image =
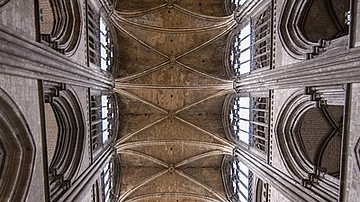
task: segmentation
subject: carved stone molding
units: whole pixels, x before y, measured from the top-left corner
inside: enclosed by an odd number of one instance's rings
[[[35,144],[29,127],[22,113],[16,104],[6,92],[0,89],[0,138],[2,154],[2,162],[0,162],[0,201],[25,201],[32,176],[32,172],[34,167],[35,153]]]
[[[338,46],[347,47],[347,36],[343,37],[336,37],[330,40],[319,39],[317,42],[313,42],[308,39],[304,32],[304,23],[308,15],[309,10],[314,0],[306,0],[302,1],[292,0],[285,0],[283,3],[283,7],[280,16],[280,20],[278,28],[278,32],[280,37],[280,40],[287,53],[292,57],[300,60],[307,59],[311,59],[316,57],[324,52],[334,48]],[[315,21],[318,19],[314,19]]]
[[[235,157],[228,155],[224,155],[222,162],[221,167],[222,180],[225,188],[225,192],[227,197],[230,201],[234,201],[233,196],[231,176],[231,171],[230,173],[232,162]],[[235,152],[234,153],[235,155]]]
[[[314,187],[321,191],[316,191],[321,195],[324,194],[321,190],[324,188],[321,183],[319,185],[318,180],[320,179],[330,184],[333,188],[326,193],[329,201],[333,200],[338,197],[339,187],[339,180],[325,173],[325,169],[315,166],[308,157],[300,139],[298,132],[300,129],[302,118],[307,112],[309,110],[317,107],[317,101],[313,101],[310,95],[305,94],[303,90],[299,90],[294,93],[286,102],[283,106],[275,126],[276,132],[276,141],[284,164],[289,172],[293,177],[297,181],[303,186],[311,189]]]
[[[61,0],[51,0],[51,5],[53,13],[54,19],[54,25],[51,34],[41,34],[42,40],[47,42],[49,46],[63,54],[70,56],[74,54],[80,42],[82,26],[82,17],[78,0],[69,0],[65,1]]]
[[[354,149],[357,163],[359,169],[360,171],[360,138],[359,138],[356,144]]]
[[[266,1],[256,0],[247,0],[239,7],[233,8],[235,7],[230,8],[230,9],[234,8],[233,12],[235,21],[239,23],[240,24],[250,16],[252,16],[256,11],[258,7],[259,6]]]
[[[0,8],[8,3],[10,0],[0,0]]]
[[[52,200],[57,200],[65,190],[69,189],[74,182],[76,173],[79,172],[81,159],[83,158],[83,151],[85,136],[85,127],[83,115],[84,114],[80,106],[75,94],[71,88],[67,87],[63,84],[52,83],[46,82],[44,85],[44,90],[45,102],[50,103],[56,118],[56,120],[59,126],[59,138],[55,148],[54,157],[50,163],[49,170],[50,196]]]

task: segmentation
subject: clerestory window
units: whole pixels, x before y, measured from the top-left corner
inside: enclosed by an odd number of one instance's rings
[[[111,100],[111,95],[95,95],[91,96],[91,127],[92,145],[93,151],[97,150],[100,146],[106,144],[110,138],[112,129],[114,113],[112,107]]]
[[[235,36],[233,44],[233,47],[230,54],[230,65],[233,69],[235,75],[237,76],[241,74],[249,73],[250,72],[251,64],[251,22],[249,22],[246,26],[239,31]]]
[[[111,42],[110,32],[109,28],[106,23],[102,17],[101,16],[99,21],[100,23],[100,66],[102,70],[109,70],[111,66],[111,59],[113,58],[113,54]]]
[[[105,166],[101,175],[102,177],[102,189],[104,202],[110,202],[111,200],[111,193],[113,186],[113,163],[114,162],[110,161],[109,162],[105,164]]]
[[[251,192],[252,174],[249,170],[247,166],[236,158],[234,158],[230,169],[232,188],[232,197],[233,201],[237,201],[244,202],[252,201],[251,199],[252,194]]]
[[[230,55],[230,66],[233,76],[237,76],[250,73],[250,72],[261,69],[270,69],[271,67],[271,6],[267,6],[266,9],[250,19],[248,23],[238,31],[237,31],[232,40],[232,45]]]
[[[239,7],[244,4],[246,0],[231,0],[232,4],[236,6],[234,7]]]
[[[108,71],[111,69],[112,63],[113,54],[113,50],[110,31],[109,27],[105,19],[98,14],[92,6],[88,4],[87,20],[88,34],[88,58],[90,63],[99,67],[104,71]]]
[[[234,96],[231,105],[230,109],[229,118],[231,134],[237,142],[241,142],[249,145],[263,152],[267,151],[268,125],[269,110],[268,107],[268,98],[266,97],[239,96]]]
[[[102,138],[102,143],[104,144],[109,139],[109,135],[111,130],[111,121],[113,117],[112,108],[110,98],[110,96],[106,95],[102,95],[101,98],[101,120]]]

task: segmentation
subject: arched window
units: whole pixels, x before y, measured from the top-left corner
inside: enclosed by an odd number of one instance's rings
[[[112,190],[114,186],[113,177],[113,170],[114,172],[113,165],[113,161],[108,161],[105,165],[102,172],[101,177],[102,185],[103,201],[106,202],[110,202]]]
[[[233,46],[231,50],[230,57],[230,65],[233,69],[234,75],[238,76],[241,74],[249,73],[250,72],[251,62],[251,22],[250,22],[236,34],[233,40]]]
[[[89,63],[99,67],[105,71],[111,71],[111,68],[113,60],[113,44],[110,31],[109,25],[106,19],[102,17],[100,13],[96,12],[96,9],[89,3],[87,7],[87,19],[88,41],[88,57]]]
[[[98,92],[93,92],[90,103],[91,109],[91,126],[92,146],[92,150],[96,153],[101,146],[106,144],[110,142],[113,136],[114,124],[115,110],[113,104],[116,96],[110,94],[106,94],[102,95]]]
[[[225,7],[224,5],[227,14],[230,15],[239,8],[247,1],[245,0],[225,0],[224,3]]]
[[[102,143],[105,144],[109,139],[109,137],[112,125],[111,122],[113,118],[112,106],[111,101],[111,96],[106,95],[102,95],[101,98],[101,121],[102,139]]]
[[[265,95],[267,94],[263,94],[258,97],[245,95],[232,95],[230,99],[228,119],[229,121],[230,136],[235,142],[247,144],[260,151],[266,153],[267,151],[267,146],[269,117],[269,113],[268,96]]]
[[[102,70],[110,70],[111,66],[111,60],[113,57],[113,52],[112,47],[110,34],[110,30],[106,23],[104,19],[100,16],[99,22],[100,26],[100,66]]]
[[[272,47],[271,38],[271,6],[269,5],[263,10],[249,19],[246,23],[242,23],[241,27],[236,28],[231,35],[227,46],[228,54],[228,61],[225,62],[228,70],[228,75],[233,78],[250,73],[250,72],[255,71],[269,69],[271,68],[271,45]]]
[[[230,172],[232,188],[232,197],[233,201],[245,202],[249,202],[252,201],[252,193],[251,189],[252,179],[252,173],[251,173],[246,165],[237,159],[235,157],[232,162],[232,164]]]
[[[267,193],[267,189],[264,190],[262,186],[258,189],[255,185],[260,179],[256,178],[256,176],[251,171],[246,164],[242,162],[236,154],[235,150],[233,156],[227,155],[223,158],[222,167],[222,175],[226,193],[229,201],[232,202],[251,202],[255,200],[258,201],[257,192],[265,192],[265,196]]]
[[[244,4],[246,0],[231,0],[232,4],[236,6],[234,7],[239,7]]]

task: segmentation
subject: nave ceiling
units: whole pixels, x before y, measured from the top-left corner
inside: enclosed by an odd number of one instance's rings
[[[222,120],[223,105],[228,94],[233,93],[233,82],[227,75],[224,65],[226,45],[229,35],[236,25],[232,15],[226,16],[222,0],[183,0],[175,1],[147,0],[143,1],[129,0],[116,2],[116,8],[111,16],[111,20],[116,29],[116,38],[115,42],[119,49],[115,56],[115,91],[118,95],[118,99],[120,111],[120,127],[118,137],[115,144],[121,161],[121,183],[119,201],[227,201],[221,174],[221,166],[224,155],[231,154],[233,146],[226,138]]]

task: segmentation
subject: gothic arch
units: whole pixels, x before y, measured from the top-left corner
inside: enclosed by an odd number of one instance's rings
[[[30,130],[22,113],[15,103],[6,92],[0,89],[0,145],[1,149],[0,166],[0,178],[2,179],[0,183],[0,199],[8,201],[25,201],[30,184],[35,156],[35,145]]]
[[[318,103],[311,100],[311,96],[306,94],[301,90],[294,93],[286,102],[281,110],[280,115],[276,124],[276,139],[280,152],[281,156],[286,167],[289,172],[295,180],[302,184],[302,186],[306,187],[326,196],[331,200],[336,199],[339,191],[339,180],[327,174],[325,170],[312,161],[309,157],[300,136],[300,128],[305,114],[309,111],[318,107]],[[328,189],[325,194],[322,191],[326,189]],[[323,183],[318,183],[320,181]]]
[[[224,184],[225,192],[228,200],[232,202],[249,201],[254,201],[261,202],[261,196],[259,199],[257,192],[261,192],[260,195],[262,195],[264,190],[263,189],[263,183],[261,183],[261,187],[258,189],[259,182],[262,182],[261,179],[257,178],[251,170],[247,166],[247,165],[241,162],[236,154],[234,152],[233,156],[228,155],[224,155],[221,168],[223,184]]]
[[[74,54],[80,42],[82,26],[82,21],[81,4],[76,0],[50,0],[51,12],[53,20],[51,33],[41,33],[42,39],[49,43],[50,46],[56,50],[70,56]],[[50,18],[50,16],[46,16],[44,17]],[[46,26],[51,26],[49,25],[43,25]]]
[[[335,12],[331,1],[324,1],[326,9],[326,11],[318,11],[322,14],[327,16],[325,21],[334,24],[338,32],[332,35],[317,37],[316,41],[307,35],[304,27],[305,27],[306,22],[316,23],[321,21],[321,19],[313,19],[306,21],[310,10],[314,2],[321,2],[316,0],[306,0],[302,1],[290,0],[284,0],[283,7],[280,16],[280,20],[278,28],[278,32],[283,46],[289,55],[296,59],[310,59],[321,53],[337,46],[347,46],[347,38],[341,37],[347,35],[347,25],[342,25]]]
[[[222,119],[223,125],[227,139],[238,145],[247,146],[249,151],[257,155],[265,157],[268,153],[269,111],[269,92],[258,92],[254,93],[233,93],[228,95],[225,100],[223,106]]]
[[[111,21],[109,15],[104,9],[105,8],[101,8],[100,11],[99,15],[104,16],[102,19],[103,19],[106,24],[109,30],[108,35],[109,33],[109,39],[110,41],[109,48],[112,53],[111,55],[109,52],[109,56],[110,64],[109,70],[113,75],[115,72],[115,68],[113,67],[117,67],[120,63],[121,61],[113,59],[115,58],[119,58],[121,57],[117,57],[119,53],[119,46],[117,34],[117,30],[113,23]]]
[[[232,199],[233,192],[231,188],[232,187],[231,174],[230,172],[231,166],[230,166],[232,162],[234,159],[234,157],[230,155],[224,155],[224,157],[222,161],[221,168],[222,179],[225,190],[226,195],[229,200],[231,201]]]
[[[312,166],[310,162],[306,157],[302,155],[305,151],[299,151],[295,148],[303,148],[299,146],[299,142],[294,134],[296,130],[295,126],[298,125],[299,119],[306,111],[316,106],[316,103],[311,101],[308,95],[304,95],[303,91],[298,91],[292,95],[284,105],[285,106],[281,111],[281,115],[278,120],[275,128],[277,128],[277,139],[280,150],[283,158],[285,162],[290,162],[285,164],[286,165],[291,174],[297,179],[303,179],[307,178],[307,173],[306,171],[310,172],[313,170]]]
[[[113,189],[112,191],[114,196],[120,196],[121,190],[121,176],[122,172],[121,167],[121,160],[120,155],[117,154],[115,149],[114,160],[114,174],[113,178],[114,182]]]
[[[266,193],[267,195],[267,190],[266,190],[268,185],[259,178],[257,178],[255,183],[254,184],[255,188],[255,192],[254,194],[255,200],[256,202],[260,202],[267,201],[266,199],[267,199]]]
[[[52,199],[56,200],[57,197],[61,196],[62,191],[68,189],[73,183],[80,168],[80,163],[83,157],[84,144],[85,134],[83,112],[79,104],[79,101],[72,90],[67,89],[57,90],[58,95],[54,96],[49,100],[54,113],[58,126],[58,136],[54,155],[49,165],[50,194]]]
[[[230,93],[230,94],[226,96],[223,106],[222,113],[222,120],[223,126],[225,133],[227,139],[233,142],[237,142],[237,140],[233,137],[232,132],[230,128],[231,126],[229,122],[229,114],[230,108],[232,104],[233,98],[237,95],[234,93]]]
[[[236,6],[232,0],[224,0],[223,6],[225,11],[227,15],[229,15],[233,14],[236,9]]]

